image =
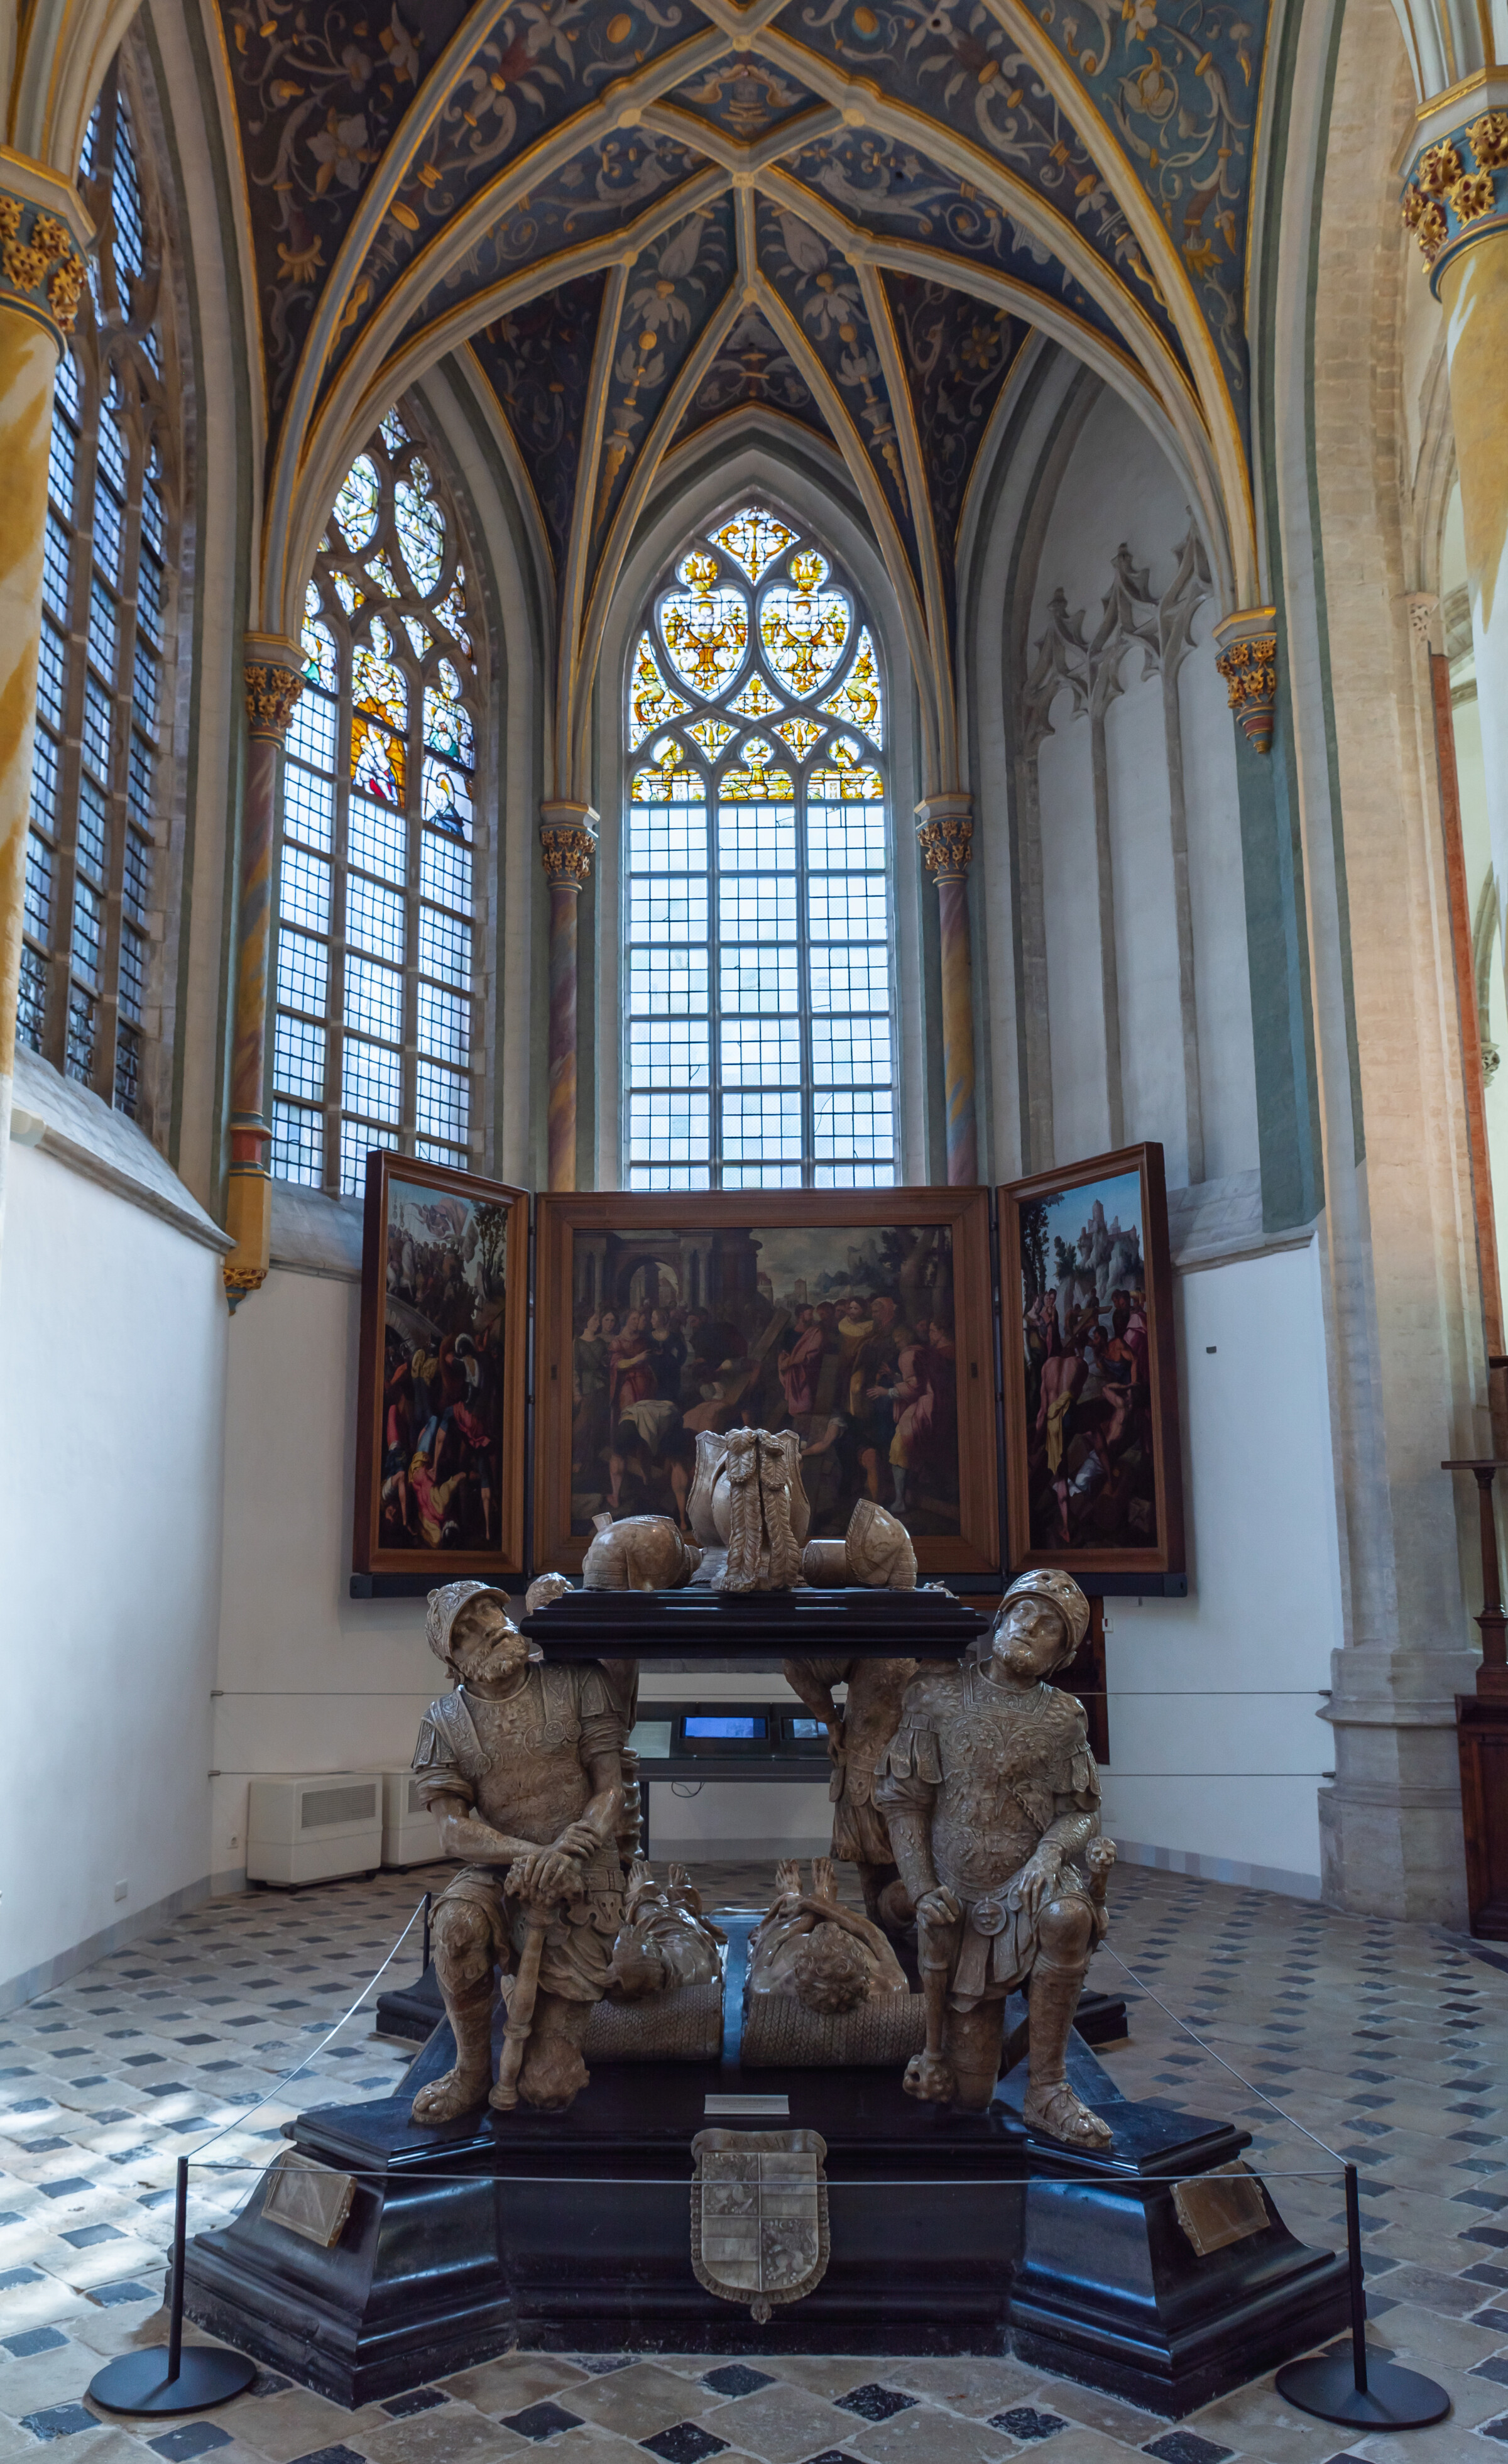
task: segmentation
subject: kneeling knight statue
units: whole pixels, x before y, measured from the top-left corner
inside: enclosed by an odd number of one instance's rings
[[[915,2097],[978,2111],[989,2105],[1000,2067],[1006,1997],[1014,1988],[1029,1988],[1029,2079],[1021,2112],[1028,2124],[1061,2143],[1094,2149],[1108,2145],[1112,2131],[1076,2095],[1064,2076],[1067,2042],[1092,1951],[1106,1928],[1103,1886],[1114,1847],[1100,1837],[1100,1783],[1081,1704],[1047,1679],[1076,1655],[1089,1624],[1089,1601],[1066,1572],[1042,1569],[1021,1575],[1007,1592],[987,1659],[918,1673],[906,1690],[899,1727],[877,1764],[874,1792],[918,1925],[918,1962],[927,2001],[927,2047],[907,2068],[904,2085]]]
[[[435,1965],[456,2047],[456,2064],[414,2098],[413,2120],[431,2125],[451,2121],[487,2100],[495,2107],[563,2111],[589,2079],[581,2051],[592,2008],[604,1994],[623,1913],[623,1876],[617,1838],[623,1812],[624,1719],[613,1687],[600,1662],[543,1666],[511,1619],[505,1595],[475,1580],[449,1583],[430,1595],[426,1639],[458,1682],[453,1692],[429,1705],[413,1758],[420,1793],[438,1820],[443,1854],[467,1860],[434,1906],[432,1938]],[[507,2027],[498,2078],[492,2081],[491,2037],[495,1968],[512,1976]]]

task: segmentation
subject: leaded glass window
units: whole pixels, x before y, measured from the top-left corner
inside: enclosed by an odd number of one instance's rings
[[[893,945],[884,694],[874,635],[853,590],[822,545],[767,507],[749,505],[690,543],[658,589],[631,654],[627,697],[628,790],[625,842],[625,1184],[634,1188],[887,1186],[896,1180]]]
[[[172,337],[163,222],[118,62],[108,75],[89,125],[77,183],[99,234],[72,343],[55,382],[37,701],[17,1022],[18,1038],[134,1118],[139,1108],[149,1000],[154,849],[164,794],[166,659],[179,559]]]
[[[467,1169],[478,1112],[473,1061],[474,814],[479,684],[467,562],[458,517],[405,410],[394,408],[346,474],[307,590],[302,642],[306,681],[287,738],[281,811],[273,1114],[273,1175],[336,1193],[360,1193],[368,1151],[381,1146]]]

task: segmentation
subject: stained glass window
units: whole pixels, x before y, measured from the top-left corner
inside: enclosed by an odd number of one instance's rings
[[[625,736],[630,760],[625,836],[624,1184],[636,1188],[888,1186],[896,1177],[892,923],[882,690],[872,631],[829,553],[776,512],[750,504],[682,553],[656,594],[629,663]]]
[[[347,1195],[361,1191],[368,1150],[382,1146],[467,1169],[476,1111],[473,1001],[474,797],[480,696],[460,522],[420,444],[418,420],[394,408],[346,474],[308,587],[302,640],[306,683],[290,729],[284,764],[277,927],[273,1169],[279,1177]]]
[[[43,606],[17,1018],[18,1039],[134,1118],[141,1108],[154,993],[151,929],[155,844],[165,803],[164,670],[175,628],[183,550],[176,515],[179,457],[167,235],[118,59],[107,77],[89,126],[78,183],[100,237],[71,347],[56,372],[50,456]]]

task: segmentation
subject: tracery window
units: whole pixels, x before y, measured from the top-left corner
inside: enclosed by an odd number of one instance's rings
[[[627,693],[625,1183],[632,1188],[885,1186],[896,1180],[893,975],[884,693],[873,631],[854,593],[822,545],[769,508],[750,504],[693,540],[657,589],[632,655]]]
[[[164,796],[167,649],[176,620],[180,463],[171,312],[160,203],[150,183],[118,61],[107,77],[88,128],[77,182],[99,234],[72,344],[55,373],[38,682],[17,1021],[18,1038],[134,1118],[139,1106],[147,1015],[154,843]]]
[[[344,1195],[361,1192],[368,1149],[384,1147],[467,1169],[476,1111],[473,985],[474,789],[480,701],[478,649],[459,517],[403,410],[394,408],[345,476],[307,589],[302,642],[306,680],[287,738],[282,798],[273,1074],[273,1174]]]

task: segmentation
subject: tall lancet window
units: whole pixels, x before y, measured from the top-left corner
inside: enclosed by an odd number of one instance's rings
[[[627,691],[625,1183],[632,1188],[868,1187],[896,1180],[892,946],[884,693],[872,627],[826,547],[772,510],[752,504],[691,541],[656,591],[633,652]]]
[[[473,980],[474,791],[480,715],[477,615],[456,509],[403,415],[395,408],[346,474],[308,587],[303,636],[306,682],[287,737],[279,869],[273,1170],[277,1177],[349,1195],[362,1189],[367,1150],[383,1147],[468,1169],[478,1112]]]
[[[176,622],[180,463],[177,388],[163,214],[118,61],[108,75],[88,128],[77,182],[99,233],[73,342],[55,373],[38,683],[17,1022],[18,1038],[131,1116],[137,1113],[149,1018],[154,853],[166,803],[169,648]]]

